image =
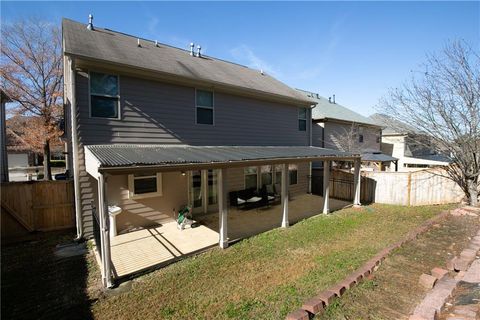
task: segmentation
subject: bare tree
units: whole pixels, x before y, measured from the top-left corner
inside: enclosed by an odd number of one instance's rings
[[[423,72],[413,73],[411,79],[399,88],[391,89],[387,98],[382,99],[378,110],[387,114],[394,120],[405,123],[419,133],[430,138],[430,143],[437,149],[450,156],[452,163],[446,169],[446,175],[461,187],[471,205],[477,206],[480,186],[480,61],[479,52],[475,50],[464,41],[455,41],[447,44],[440,53],[428,55],[426,62],[422,66]],[[424,138],[420,143],[426,143]]]
[[[12,110],[16,114],[34,117],[39,126],[22,129],[33,145],[40,146],[44,156],[44,178],[51,181],[50,154],[50,144],[61,135],[58,125],[62,112],[62,89],[63,74],[62,70],[61,33],[58,26],[32,18],[9,24],[3,24],[1,32],[1,48],[0,71],[2,89],[12,101],[16,102],[16,107]]]
[[[343,128],[342,132],[334,133],[331,138],[336,148],[338,148],[340,151],[356,153],[361,153],[361,149],[358,142],[359,136],[360,126],[353,122],[347,129]]]

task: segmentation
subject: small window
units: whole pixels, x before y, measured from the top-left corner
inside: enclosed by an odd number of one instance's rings
[[[364,132],[363,127],[359,127],[358,132],[358,139],[359,143],[363,143],[364,141],[364,134],[363,134]]]
[[[290,164],[289,167],[289,184],[292,185],[296,185],[298,182],[298,166],[295,164]]]
[[[307,123],[307,109],[305,108],[299,108],[298,111],[298,125],[299,131],[306,131]]]
[[[213,92],[209,91],[201,90],[196,90],[196,124],[203,124],[214,125],[214,97]]]
[[[111,75],[93,72],[90,72],[90,111],[91,117],[106,118],[112,118],[119,119],[119,98],[118,77],[115,75]]]
[[[128,175],[129,195],[130,199],[135,199],[151,197],[158,196],[162,196],[162,178],[161,173],[158,173],[153,175],[133,174]]]
[[[249,167],[244,169],[245,181],[245,189],[249,189],[252,188],[257,189],[257,167]]]

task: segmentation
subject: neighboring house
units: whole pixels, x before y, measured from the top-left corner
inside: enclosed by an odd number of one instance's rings
[[[384,128],[382,132],[382,143],[381,148],[382,152],[391,156],[398,158],[398,171],[413,171],[426,168],[449,165],[450,161],[448,157],[442,154],[433,147],[428,137],[417,133],[410,127],[406,124],[397,121],[386,115],[377,113],[369,117],[376,123]]]
[[[216,243],[225,248],[233,237],[229,236],[242,224],[250,230],[268,222],[265,216],[277,207],[276,220],[268,227],[289,226],[289,201],[303,205],[301,199],[314,200],[322,197],[309,195],[311,161],[349,160],[356,163],[356,195],[354,203],[359,206],[360,183],[359,174],[359,157],[354,154],[311,146],[311,106],[316,102],[261,71],[203,55],[199,49],[184,50],[95,26],[64,19],[62,23],[63,34],[66,130],[70,141],[69,150],[75,181],[75,195],[78,238],[94,238],[98,249],[104,285],[111,286],[113,279],[158,264],[167,263]],[[197,221],[206,216],[216,218],[181,232],[175,227],[178,213],[186,205],[192,207],[193,219]],[[240,207],[255,207],[263,203],[268,210],[236,215],[236,220],[229,220],[228,211],[240,212]],[[306,215],[330,210],[328,196],[318,204],[310,202]],[[148,257],[146,252],[157,246],[158,250]],[[270,205],[278,197],[280,205]],[[128,245],[132,250],[121,251]]]
[[[312,119],[313,123],[312,132],[312,145],[315,146],[362,154],[362,170],[367,170],[384,171],[393,163],[392,169],[394,172],[395,168],[396,158],[381,152],[381,141],[382,127],[370,119],[339,104],[335,101],[335,97],[327,99],[315,93],[297,89],[297,90],[316,102],[316,106],[312,110]]]

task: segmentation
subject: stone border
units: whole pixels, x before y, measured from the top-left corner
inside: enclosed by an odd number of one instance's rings
[[[405,238],[384,249],[368,261],[361,267],[352,273],[342,281],[338,283],[314,297],[304,302],[301,308],[294,311],[287,315],[286,320],[307,320],[316,315],[323,313],[326,307],[332,303],[335,298],[340,297],[349,289],[358,284],[377,270],[384,259],[394,250],[399,248],[408,242],[417,238],[417,236],[427,231],[435,224],[444,219],[451,213],[448,209],[429,219],[420,226],[408,233]]]

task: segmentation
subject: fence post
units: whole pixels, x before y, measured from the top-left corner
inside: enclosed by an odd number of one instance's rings
[[[412,172],[409,172],[407,176],[407,206],[410,206],[411,204],[411,178]]]

